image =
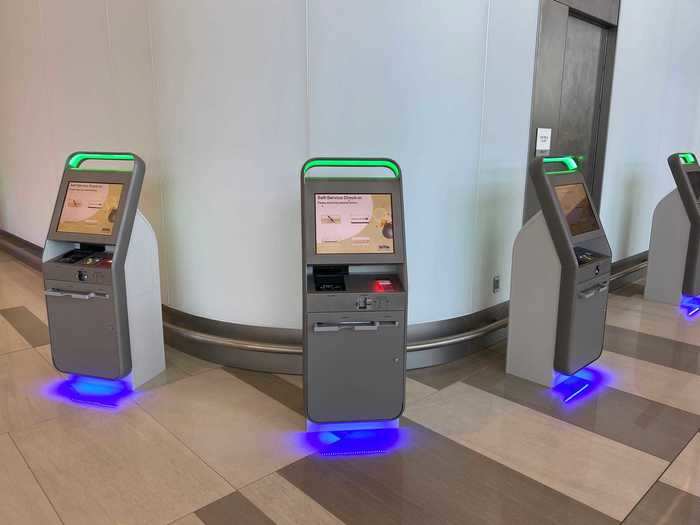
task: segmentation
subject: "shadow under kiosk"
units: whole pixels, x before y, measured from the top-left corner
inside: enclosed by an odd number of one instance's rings
[[[541,208],[520,230],[514,244],[513,253],[507,357],[507,372],[549,387],[557,384],[599,358],[602,351],[611,267],[611,250],[575,158],[571,157],[536,158],[532,178]]]
[[[388,159],[341,159],[317,158],[305,162],[301,173],[303,282],[304,392],[308,431],[396,427],[404,408],[406,357],[407,285],[401,172],[398,164]]]
[[[668,158],[669,166],[677,187],[661,200],[654,211],[648,259],[648,264],[645,291],[645,299],[670,304],[680,304],[687,309],[689,315],[695,315],[700,309],[700,271],[700,168],[696,155],[689,153],[675,153]]]
[[[64,373],[108,379],[128,378],[132,387],[139,387],[165,369],[157,241],[153,229],[137,208],[145,170],[144,162],[136,155],[129,153],[100,153],[78,152],[68,158],[60,185],[43,254],[43,273],[53,361],[56,368]],[[82,168],[85,161],[99,161],[108,163],[109,169]],[[128,171],[112,168],[116,163],[131,162],[134,166]]]

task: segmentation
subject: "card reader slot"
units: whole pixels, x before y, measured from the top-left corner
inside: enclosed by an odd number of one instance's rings
[[[101,299],[110,299],[108,294],[92,292],[84,293],[63,290],[52,288],[44,291],[45,296],[52,297],[66,297],[74,299],[82,300]]]
[[[398,321],[344,321],[336,323],[317,322],[313,324],[313,330],[315,333],[332,332],[337,332],[342,330],[365,331],[377,331],[383,326],[397,327],[399,325]]]

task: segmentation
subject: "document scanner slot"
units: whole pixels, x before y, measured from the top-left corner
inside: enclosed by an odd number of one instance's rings
[[[337,332],[342,330],[363,331],[377,331],[383,326],[397,327],[399,325],[398,321],[342,321],[344,322],[332,323],[319,322],[314,323],[313,330],[316,333],[331,332]]]
[[[68,291],[57,289],[49,289],[45,291],[45,296],[50,297],[63,297],[82,300],[99,299],[109,299],[109,295],[107,294],[91,292],[87,293],[82,293],[78,292]]]

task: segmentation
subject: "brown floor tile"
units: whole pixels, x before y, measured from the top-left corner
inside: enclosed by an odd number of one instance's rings
[[[623,519],[668,466],[668,462],[648,454],[489,393],[462,382],[458,382],[432,395],[406,411],[407,417],[461,444],[614,518]]]
[[[306,452],[292,445],[295,436],[304,430],[304,418],[300,415],[229,373],[219,369],[195,375],[145,393],[138,401],[153,417],[174,434],[232,484],[236,489],[244,486],[302,457]]]
[[[661,480],[667,484],[694,495],[700,498],[700,434],[696,434],[679,456],[673,462],[661,478]]]
[[[172,523],[171,525],[205,525],[195,514],[190,514]]]
[[[478,370],[484,366],[484,356],[492,349],[485,349],[450,363],[433,367],[412,370],[407,373],[407,377],[438,390],[442,389],[462,379]]]
[[[292,383],[274,374],[255,372],[240,369],[230,368],[225,368],[224,370],[257,389],[269,397],[281,403],[290,409],[303,416],[305,415],[303,390]]]
[[[206,525],[231,525],[235,524],[256,525],[274,525],[274,522],[270,519],[243,495],[239,492],[235,492],[201,509],[196,512],[197,517]]]
[[[232,488],[203,462],[138,406],[132,405],[117,412],[103,412],[86,409],[76,415],[58,418],[38,425],[27,431],[13,434],[16,443],[65,524],[70,525],[94,525],[99,523],[140,524],[165,524],[204,506],[230,492]]]
[[[170,384],[190,376],[179,368],[169,366],[166,361],[166,369],[155,377],[139,387],[137,391],[144,392],[169,384]]]
[[[341,521],[277,473],[274,473],[241,489],[242,494],[269,517],[278,525],[342,525]]]
[[[652,488],[623,523],[627,525],[691,525],[700,523],[700,498],[677,489],[659,481]]]
[[[57,515],[8,434],[0,435],[0,523],[4,524],[31,525],[48,525],[61,523]]]
[[[644,294],[645,287],[643,283],[635,282],[636,283],[631,283],[620,288],[614,290],[610,293],[626,297],[639,296],[643,296]]]
[[[340,457],[309,456],[281,470],[280,474],[341,520],[349,525],[390,524],[474,524],[502,525],[523,524],[552,525],[556,524],[579,525],[612,524],[616,522],[603,514],[453,441],[407,419],[402,419],[402,428],[408,443],[390,454],[374,456]]]
[[[700,346],[691,345],[687,343],[646,334],[614,326],[608,325],[605,332],[605,350],[691,373],[700,374]]]
[[[700,416],[671,407],[613,388],[601,387],[598,392],[584,401],[570,405],[564,404],[559,396],[543,386],[505,373],[505,363],[503,359],[494,359],[486,366],[463,380],[468,384],[540,412],[666,460],[671,461],[678,455],[700,426]]]
[[[0,316],[0,355],[11,353],[20,350],[31,348],[31,346],[4,317]]]
[[[44,346],[50,343],[49,333],[47,325],[37,317],[24,306],[0,310],[0,313],[32,347]]]
[[[75,408],[46,397],[44,390],[52,383],[62,377],[45,360],[40,354],[32,349],[28,349],[0,356],[0,433],[23,430],[43,421],[75,412]]]

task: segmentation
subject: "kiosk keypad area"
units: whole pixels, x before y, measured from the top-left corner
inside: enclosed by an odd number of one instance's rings
[[[303,313],[305,405],[308,430],[334,430],[356,422],[369,429],[374,425],[385,427],[387,421],[397,421],[404,408],[405,386],[407,286],[401,179],[398,164],[387,159],[310,159],[302,169],[302,223],[304,308]]]

